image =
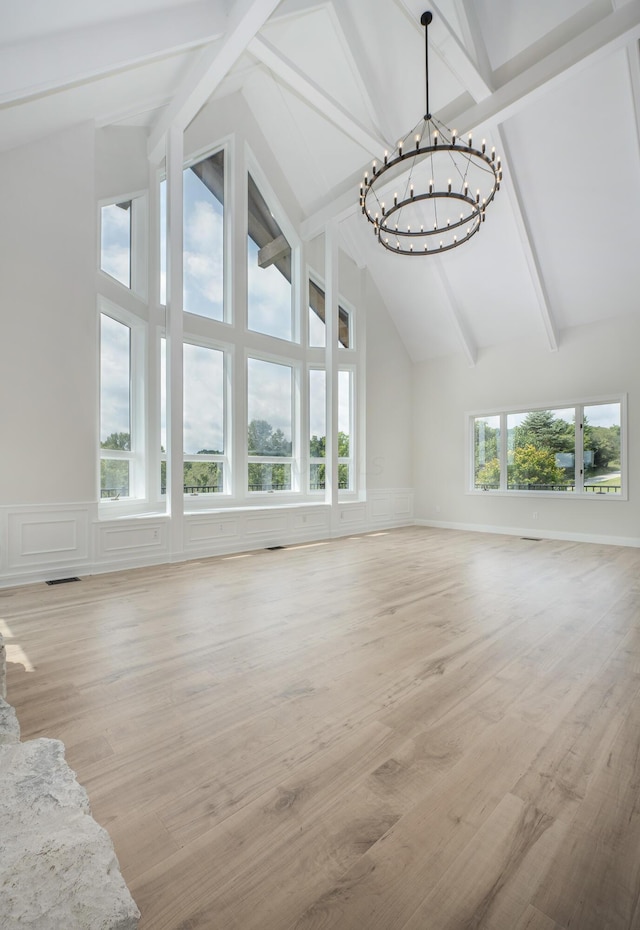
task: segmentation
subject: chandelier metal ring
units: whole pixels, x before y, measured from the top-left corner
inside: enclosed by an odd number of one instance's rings
[[[421,18],[425,33],[426,112],[424,120],[401,140],[392,154],[386,153],[380,166],[375,160],[360,184],[360,206],[381,244],[391,252],[409,255],[421,255],[445,252],[457,247],[477,233],[485,219],[485,211],[499,189],[502,178],[501,161],[493,148],[488,154],[484,140],[481,148],[473,147],[471,133],[466,141],[459,139],[456,132],[430,115],[429,108],[428,58],[427,26],[432,20],[432,13],[424,13]],[[450,215],[455,205],[465,207],[459,217]],[[458,235],[464,226],[464,235]]]

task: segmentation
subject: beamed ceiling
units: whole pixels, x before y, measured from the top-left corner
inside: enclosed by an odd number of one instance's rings
[[[521,341],[559,352],[570,328],[635,312],[640,294],[640,0],[262,0],[110,0],[109,4],[80,0],[25,0],[0,6],[0,149],[14,148],[89,119],[98,126],[137,125],[147,128],[149,157],[162,158],[164,134],[170,125],[186,127],[207,101],[240,91],[288,180],[304,218],[301,234],[309,239],[335,221],[343,249],[370,272],[414,361],[459,352],[473,365],[487,346]],[[381,249],[357,207],[358,182],[368,162],[391,149],[424,114],[424,32],[418,21],[424,9],[432,10],[430,73],[432,112],[461,133],[472,130],[503,154],[504,183],[479,234],[463,247],[439,257],[404,258]]]

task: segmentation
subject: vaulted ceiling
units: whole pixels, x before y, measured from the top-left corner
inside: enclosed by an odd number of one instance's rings
[[[269,0],[110,0],[109,4],[74,0],[23,0],[0,6],[0,150],[21,146],[88,119],[99,125],[136,125],[147,127],[149,155],[157,160],[168,125],[186,125],[208,99],[241,92],[289,181],[304,218],[301,234],[311,238],[335,220],[343,249],[370,272],[414,361],[462,352],[473,365],[487,346],[522,341],[560,352],[571,327],[636,312],[640,293],[640,0]],[[503,155],[504,181],[479,236],[448,254],[409,259],[382,250],[358,209],[358,184],[364,168],[410,130],[424,114],[424,34],[419,18],[426,8],[435,14],[430,33],[431,110],[451,127],[485,137]]]

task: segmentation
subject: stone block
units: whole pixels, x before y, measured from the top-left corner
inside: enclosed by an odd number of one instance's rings
[[[140,914],[121,875],[110,837],[91,817],[87,795],[64,759],[64,745],[57,740],[38,739],[21,743],[0,745],[0,927],[7,930],[136,930]]]
[[[0,697],[0,745],[8,743],[15,743],[20,741],[20,727],[16,716],[15,709]]]

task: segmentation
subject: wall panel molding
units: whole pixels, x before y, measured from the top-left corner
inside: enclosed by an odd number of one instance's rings
[[[389,489],[372,491],[366,500],[340,501],[334,511],[328,503],[306,503],[192,512],[184,515],[182,546],[179,551],[171,551],[170,515],[158,514],[99,519],[98,503],[20,507],[0,507],[0,588],[22,584],[189,560],[193,558],[212,557],[274,546],[301,544],[406,525],[413,524],[413,489]]]

